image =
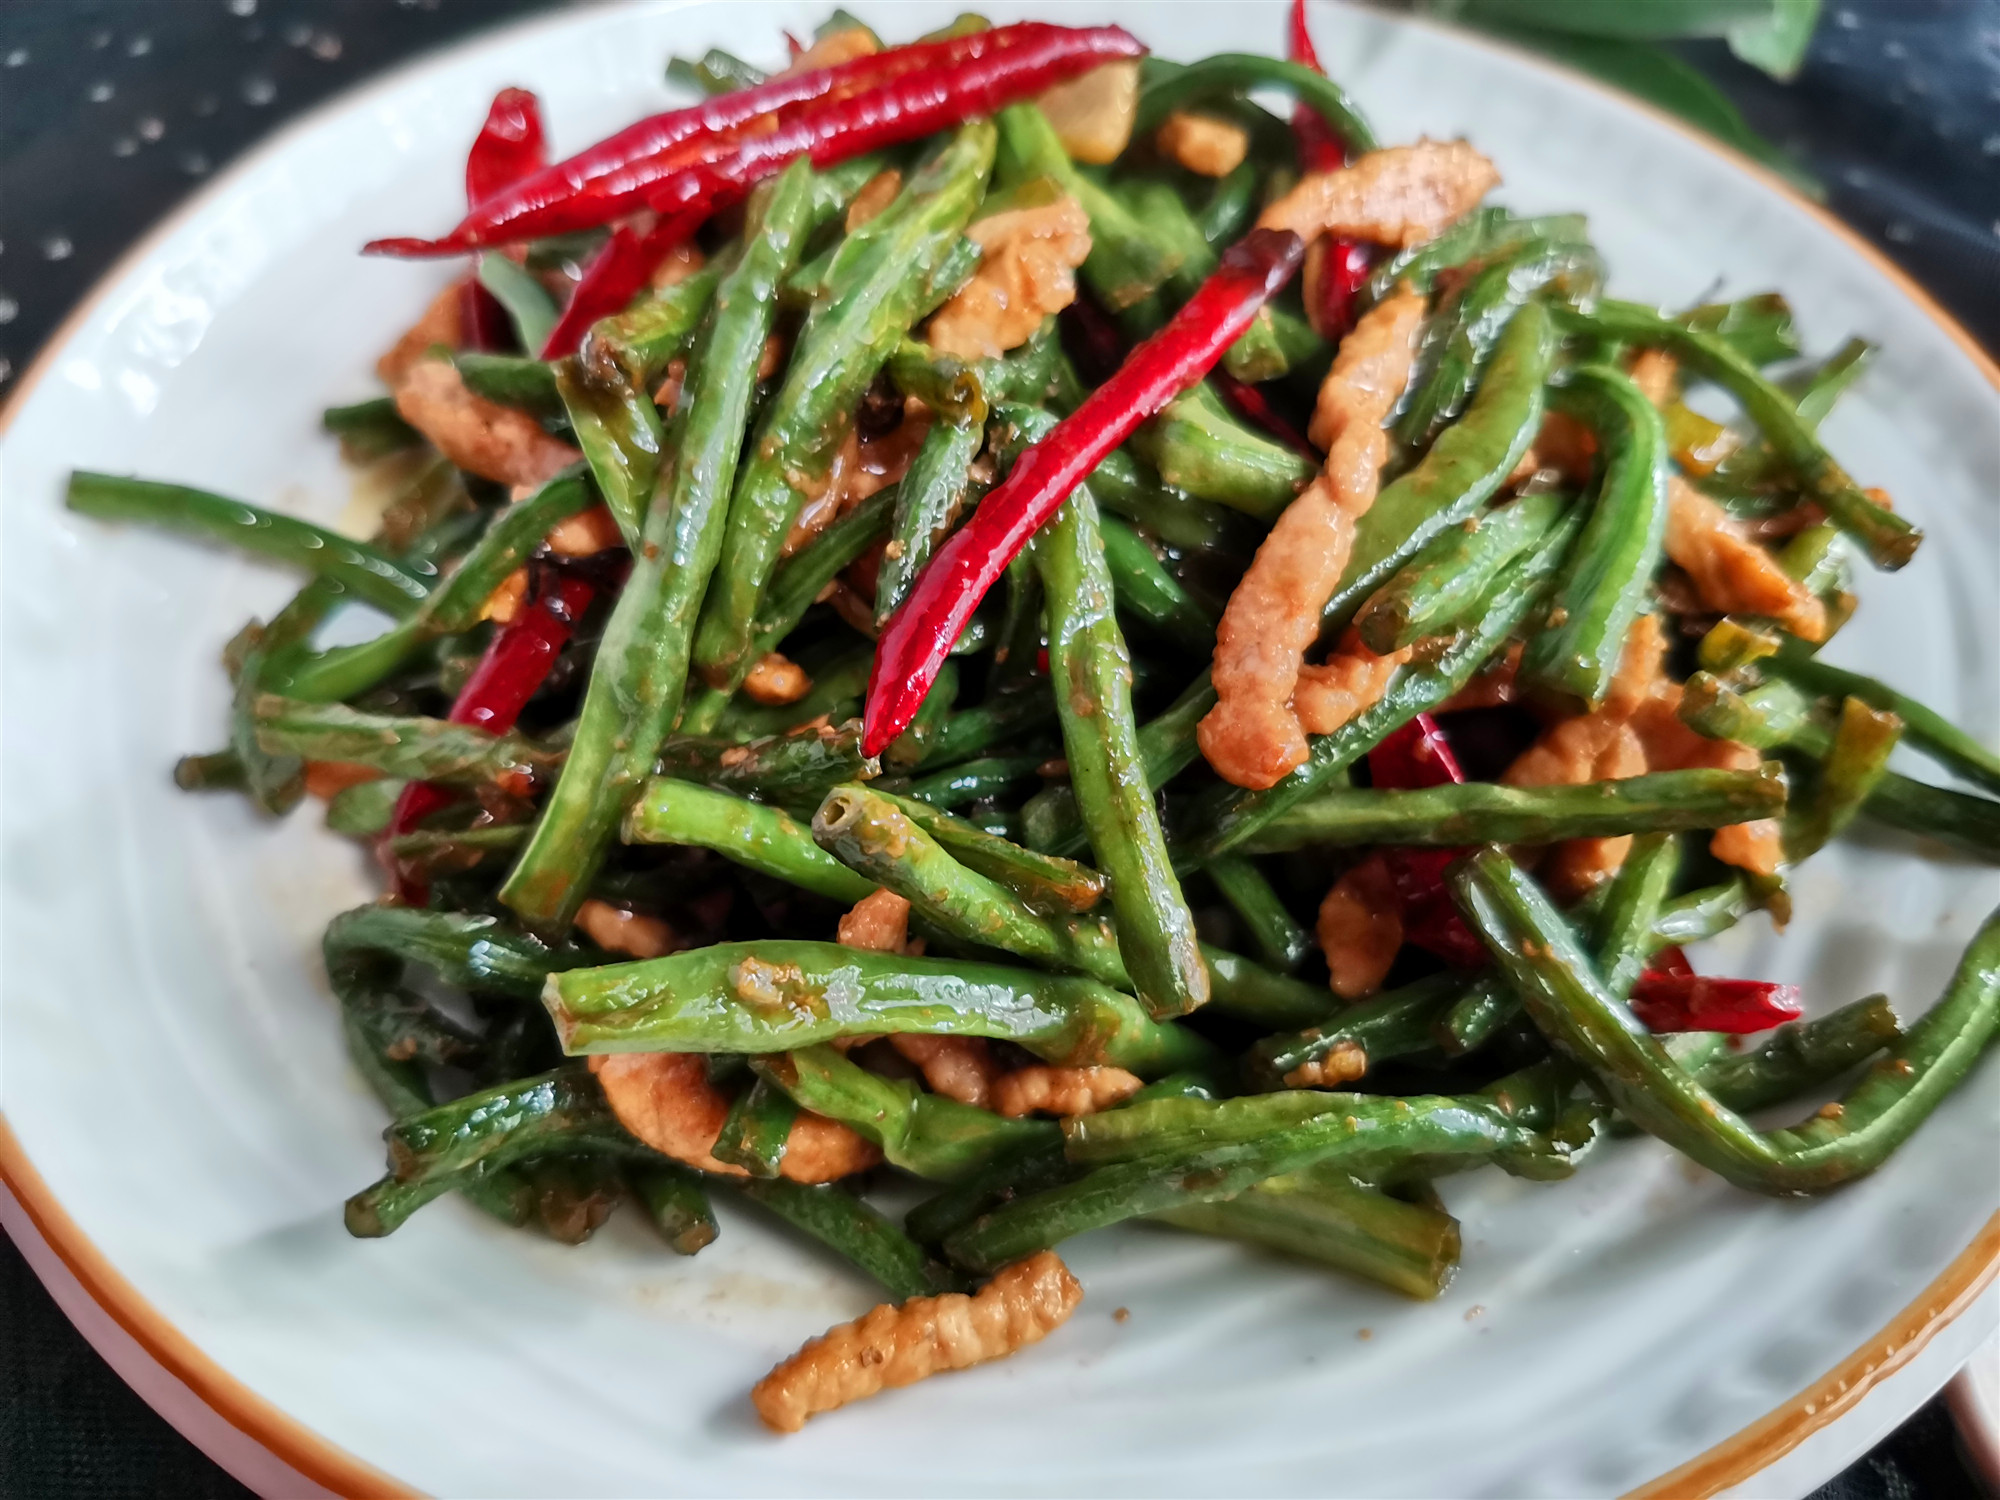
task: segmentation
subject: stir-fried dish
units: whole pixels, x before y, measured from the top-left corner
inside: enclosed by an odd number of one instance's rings
[[[1583,217],[1523,217],[1490,202],[1502,172],[1467,141],[1383,144],[1318,65],[1295,7],[1290,62],[1244,54],[1166,63],[1118,28],[961,22],[898,47],[840,13],[775,76],[718,51],[668,72],[708,95],[550,164],[534,95],[504,90],[470,151],[465,217],[445,235],[368,247],[464,268],[378,364],[388,394],[325,414],[352,459],[403,479],[370,541],[181,486],[77,473],[71,507],[235,543],[312,575],[289,605],[235,637],[227,746],[180,763],[182,787],[238,789],[273,815],[317,794],[330,826],[378,851],[388,893],[329,926],[323,953],[354,1061],[390,1113],[387,1173],[346,1204],[352,1233],[382,1237],[440,1195],[575,1243],[628,1198],[686,1256],[716,1239],[711,1196],[743,1198],[848,1258],[891,1299],[785,1360],[753,1393],[771,1427],[1041,1340],[1083,1295],[1055,1248],[1071,1235],[1136,1218],[1284,1252],[1422,1299],[1443,1293],[1461,1252],[1448,1178],[1475,1167],[1561,1180],[1596,1139],[1635,1126],[1749,1192],[1816,1195],[1878,1168],[1972,1069],[2000,1023],[2000,921],[1987,920],[1940,1000],[1907,1027],[1880,995],[1807,1019],[1792,986],[1696,973],[1681,948],[1759,914],[1785,922],[1791,871],[1858,819],[2000,860],[2000,756],[1923,705],[1817,655],[1855,613],[1854,572],[1910,563],[1921,534],[1823,448],[1815,428],[1868,362],[1867,344],[1807,358],[1778,294],[1669,312],[1611,299]],[[353,603],[389,617],[372,639],[325,645],[320,627]],[[898,1222],[866,1197],[889,1170],[931,1190]],[[1744,1116],[1810,1096],[1838,1100],[1768,1130]],[[1904,742],[1965,789],[1888,770]]]

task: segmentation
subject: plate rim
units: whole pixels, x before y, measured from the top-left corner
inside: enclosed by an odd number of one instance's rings
[[[49,1247],[104,1312],[226,1421],[313,1481],[346,1496],[419,1497],[424,1494],[332,1442],[228,1372],[148,1301],[79,1227],[32,1164],[0,1107],[0,1177]],[[1796,1395],[1678,1466],[1629,1491],[1624,1500],[1705,1500],[1753,1476],[1850,1410],[1879,1382],[1904,1365],[2000,1276],[2000,1212],[1996,1212],[1924,1290],[1859,1347]],[[484,29],[433,48],[325,99],[254,145],[145,232],[108,267],[55,329],[0,406],[0,441],[85,320],[167,239],[264,162],[360,99],[396,87],[439,62],[536,31],[564,29],[592,13],[564,9]],[[1500,55],[1513,64],[1587,90],[1678,135],[1803,211],[1898,290],[1966,355],[1979,375],[2000,393],[2000,362],[1922,285],[1852,227],[1768,167],[1690,126],[1658,106],[1500,38],[1406,14],[1386,15],[1343,0],[1307,0],[1310,8],[1344,9]],[[652,0],[633,7],[671,14],[703,0]]]

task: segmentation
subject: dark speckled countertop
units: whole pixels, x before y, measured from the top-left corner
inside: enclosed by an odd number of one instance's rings
[[[555,0],[0,0],[0,398],[90,286],[143,231],[222,165],[298,112],[396,62],[511,18],[553,7]],[[1800,79],[1784,87],[1733,61],[1719,44],[1687,45],[1685,55],[1721,85],[1763,133],[1791,148],[1827,185],[1828,203],[1948,305],[1989,349],[2000,349],[2000,0],[1831,0]],[[122,1495],[213,1497],[247,1494],[155,1416],[75,1334],[11,1246],[0,1240],[0,1500]],[[1951,1500],[1978,1493],[1941,1404],[1933,1403],[1813,1500]]]

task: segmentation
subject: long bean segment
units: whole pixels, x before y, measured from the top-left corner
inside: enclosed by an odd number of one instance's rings
[[[682,703],[698,611],[722,548],[730,495],[754,394],[756,365],[775,316],[775,286],[799,255],[812,194],[812,171],[799,162],[752,199],[743,253],[720,287],[668,439],[669,456],[656,494],[649,494],[632,567],[600,644],[568,762],[517,865],[502,888],[501,899],[539,930],[561,930],[573,918],[619,822],[654,764]]]
[[[435,568],[409,569],[371,545],[352,540],[309,522],[191,487],[78,471],[71,475],[65,502],[69,509],[97,519],[141,521],[203,539],[221,542],[333,580],[361,599],[397,616],[405,616],[427,599],[438,581]]]
[[[1532,301],[1517,311],[1502,333],[1466,413],[1441,433],[1417,466],[1387,486],[1357,523],[1349,560],[1322,616],[1330,629],[1343,625],[1372,593],[1434,537],[1471,517],[1500,489],[1534,439],[1544,414],[1544,390],[1557,350],[1556,329],[1545,306]]]
[[[369,766],[391,777],[466,785],[496,784],[519,790],[562,763],[563,752],[536,743],[515,731],[497,735],[477,727],[434,719],[368,714],[336,704],[305,703],[268,694],[255,700],[258,743],[268,752]]]
[[[709,849],[737,863],[833,900],[851,904],[874,892],[876,884],[846,867],[814,843],[810,830],[782,810],[693,783],[662,777],[649,781],[625,819],[624,836],[628,842],[692,846]]]
[[[1741,404],[1805,491],[1822,505],[1831,519],[1864,547],[1877,566],[1898,569],[1912,558],[1923,534],[1909,522],[1866,495],[1831,456],[1784,392],[1762,376],[1752,363],[1720,337],[1686,327],[1647,308],[1607,299],[1596,303],[1589,313],[1563,313],[1566,322],[1605,338],[1666,348],[1691,368],[1726,388]]]
[[[837,256],[826,300],[817,304],[801,332],[782,384],[763,410],[749,460],[734,487],[719,558],[696,638],[695,659],[711,685],[735,684],[748,670],[756,612],[807,486],[823,479],[844,439],[860,396],[913,322],[924,310],[927,279],[971,217],[993,161],[995,130],[989,121],[967,123],[911,180],[866,245],[844,262]]]
[[[1498,850],[1485,850],[1458,866],[1453,883],[1462,909],[1550,1039],[1591,1069],[1627,1118],[1741,1187],[1779,1195],[1818,1194],[1876,1169],[1970,1072],[2000,1027],[2000,912],[1986,919],[1940,999],[1835,1110],[1825,1110],[1798,1127],[1763,1134],[1754,1130],[1681,1069],[1604,988],[1562,917],[1535,884]]]
[[[1563,494],[1528,495],[1446,529],[1371,596],[1355,621],[1364,643],[1384,655],[1455,627],[1485,591],[1500,568],[1544,537],[1572,503]]]
[[[1627,376],[1606,367],[1585,367],[1572,371],[1553,397],[1557,409],[1585,419],[1595,432],[1605,457],[1588,518],[1572,549],[1566,577],[1555,590],[1548,620],[1528,644],[1522,660],[1522,672],[1594,704],[1603,698],[1618,667],[1629,629],[1649,597],[1664,541],[1667,518],[1667,458],[1665,432],[1657,409]]]
[[[558,973],[542,994],[567,1052],[653,1051],[761,1053],[790,1050],[847,1036],[898,1033],[974,1036],[1013,1041],[1053,1063],[1068,1066],[1107,1064],[1147,1075],[1206,1065],[1213,1054],[1192,1032],[1150,1020],[1134,1000],[1090,979],[977,963],[870,953],[819,942],[776,940],[714,945],[661,959]]]
[[[1035,554],[1048,600],[1050,664],[1074,794],[1099,865],[1112,881],[1116,924],[1125,967],[1139,997],[1156,1018],[1185,1014],[1207,1002],[1210,985],[1197,948],[1193,917],[1174,870],[1144,764],[1132,710],[1130,659],[1114,614],[1114,594],[1098,530],[1095,504],[1088,485],[1078,487],[1040,538]]]

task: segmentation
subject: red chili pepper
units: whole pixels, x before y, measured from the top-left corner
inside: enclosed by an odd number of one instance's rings
[[[462,687],[447,716],[449,722],[483,728],[496,735],[507,732],[548,675],[574,626],[596,593],[593,583],[570,574],[555,574],[551,583],[538,590],[514,620],[496,630],[484,654]],[[411,782],[400,795],[383,840],[381,858],[395,880],[398,898],[408,904],[422,904],[426,897],[425,885],[400,867],[387,851],[387,841],[414,828],[426,817],[452,801],[455,795],[431,782]]]
[[[1631,999],[1632,1012],[1653,1032],[1713,1031],[1741,1035],[1763,1031],[1798,1018],[1802,1013],[1799,986],[1749,980],[1716,978],[1648,970],[1636,981]]]
[[[1028,541],[1111,450],[1179,393],[1206,375],[1269,299],[1295,272],[1304,252],[1300,239],[1288,231],[1254,230],[1224,255],[1217,269],[1162,329],[1131,352],[1117,371],[1042,439],[1020,454],[1006,479],[986,496],[967,523],[938,549],[879,637],[864,714],[864,753],[876,756],[910,723],[953,644],[990,588]]]
[[[466,179],[468,208],[476,208],[482,199],[492,196],[546,166],[545,142],[537,98],[531,91],[508,87],[496,95],[485,122],[468,153]],[[512,324],[496,298],[470,275],[461,286],[461,340],[468,349],[485,352],[501,352],[513,347]]]
[[[1444,875],[1463,849],[1394,848],[1385,851],[1390,873],[1403,904],[1402,920],[1405,940],[1429,951],[1455,967],[1476,968],[1486,963],[1486,949],[1464,922],[1448,892]],[[1441,728],[1428,713],[1419,713],[1370,752],[1369,765],[1374,786],[1386,789],[1413,789],[1463,781],[1467,780]]]
[[[1317,329],[1328,337],[1338,338],[1353,325],[1355,300],[1372,272],[1374,255],[1371,248],[1354,241],[1329,237],[1317,287],[1318,303],[1313,321]]]
[[[466,171],[466,194],[469,208],[476,208],[484,201],[542,170],[547,164],[544,132],[536,94],[509,86],[495,96],[486,119],[468,155]]]
[[[690,238],[709,214],[704,208],[662,218],[643,237],[621,224],[587,266],[538,357],[547,361],[574,353],[594,321],[621,312],[648,281],[667,253]]]
[[[1351,325],[1354,296],[1368,276],[1372,258],[1368,248],[1350,240],[1330,238],[1313,323],[1325,336],[1338,338]],[[1301,168],[1308,173],[1334,171],[1347,164],[1348,151],[1317,111],[1300,102],[1294,109],[1291,126],[1298,146]],[[1307,26],[1304,0],[1293,0],[1288,17],[1288,59],[1324,74]]]
[[[740,191],[805,153],[821,167],[882,145],[912,140],[1042,89],[1108,60],[1141,55],[1145,49],[1121,27],[1071,28],[1029,21],[934,42],[913,44],[722,95],[695,106],[648,118],[498,194],[439,239],[399,238],[370,242],[367,252],[402,255],[439,255],[600,225],[644,205],[663,211],[713,204],[727,190]]]
[[[1319,450],[1273,407],[1258,388],[1237,379],[1222,369],[1211,373],[1210,379],[1224,399],[1239,415],[1304,456],[1316,462],[1322,457]]]

